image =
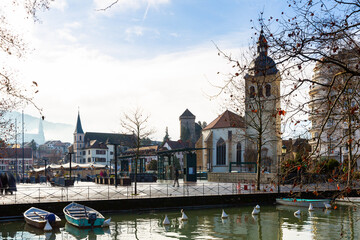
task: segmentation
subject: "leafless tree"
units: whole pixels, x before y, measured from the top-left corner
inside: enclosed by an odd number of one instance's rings
[[[297,116],[303,113],[310,116],[312,130],[316,125],[319,130],[316,136],[312,136],[312,140],[316,142],[308,159],[304,159],[304,164],[311,165],[310,171],[320,172],[321,168],[314,168],[315,163],[311,160],[332,157],[321,155],[321,146],[327,143],[329,150],[325,155],[330,155],[335,147],[341,149],[347,147],[347,165],[344,164],[341,176],[337,173],[333,175],[338,179],[346,179],[346,190],[349,191],[352,185],[352,180],[357,171],[355,167],[358,158],[359,144],[358,140],[359,129],[358,118],[359,98],[358,93],[360,89],[358,83],[360,75],[360,47],[359,42],[360,20],[360,2],[356,0],[295,0],[289,1],[289,11],[282,12],[280,17],[272,16],[267,19],[260,19],[260,23],[264,26],[265,34],[269,42],[275,61],[281,66],[283,74],[291,84],[295,94],[300,94],[298,90],[305,86],[310,87],[310,98],[304,98],[301,106],[292,104],[287,100],[290,106],[288,112],[292,114],[291,121],[298,122]],[[307,70],[315,68],[315,73],[312,78],[307,74]],[[322,140],[322,135],[326,135],[327,141]],[[338,129],[344,129],[343,133],[339,133]]]
[[[136,149],[134,163],[134,185],[135,183],[134,189],[135,189],[134,193],[137,194],[137,174],[138,162],[140,154],[141,140],[147,138],[152,135],[155,131],[154,129],[148,126],[148,122],[150,117],[150,115],[145,114],[141,108],[137,107],[135,110],[131,110],[123,113],[123,116],[120,120],[120,122],[122,129],[125,133],[129,133],[134,135],[134,141],[135,139],[134,145]]]
[[[8,134],[14,126],[9,120],[5,120],[4,116],[6,113],[26,104],[32,104],[41,112],[34,102],[32,97],[33,93],[37,93],[37,83],[33,80],[33,85],[29,88],[25,88],[17,81],[15,72],[9,66],[3,65],[0,71],[0,127],[1,131],[0,138],[4,140],[11,138],[11,134]],[[5,58],[16,57],[20,58],[27,53],[26,43],[12,27],[11,23],[4,11],[0,11],[0,52]],[[48,9],[50,2],[49,0],[26,0],[20,3],[15,1],[9,1],[9,6],[22,7],[26,10],[27,17],[37,20],[36,15],[37,10]]]

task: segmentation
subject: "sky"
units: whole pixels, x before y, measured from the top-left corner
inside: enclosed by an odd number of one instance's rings
[[[100,10],[112,4],[113,0],[56,0],[51,5],[49,10],[37,12],[40,21],[34,22],[30,19],[24,20],[21,14],[10,14],[10,19],[17,31],[22,34],[28,48],[27,54],[20,59],[12,60],[17,70],[17,77],[25,87],[33,81],[37,82],[39,91],[34,98],[35,103],[41,108],[47,121],[71,124],[75,125],[79,110],[84,132],[119,132],[122,113],[141,107],[145,113],[150,115],[149,126],[155,128],[154,140],[162,140],[167,126],[171,140],[178,140],[180,133],[179,116],[188,108],[196,117],[196,121],[212,122],[224,109],[221,98],[209,99],[219,91],[214,85],[221,85],[231,67],[226,60],[218,56],[217,46],[222,50],[235,56],[252,43],[251,37],[253,33],[251,19],[256,20],[263,10],[265,16],[280,16],[288,4],[283,0],[130,0],[121,0],[106,11]],[[25,113],[37,116],[38,112],[32,105],[24,109]],[[67,139],[59,139],[65,141],[72,141],[72,131]]]

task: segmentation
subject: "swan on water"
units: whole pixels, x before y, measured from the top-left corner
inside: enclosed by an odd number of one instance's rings
[[[187,221],[188,219],[187,215],[185,214],[183,209],[181,209],[182,216],[181,217],[182,222],[183,221]]]

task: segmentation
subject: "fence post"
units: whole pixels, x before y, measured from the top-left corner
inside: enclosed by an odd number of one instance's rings
[[[38,190],[39,192],[39,204],[40,202],[40,186]]]
[[[203,184],[203,197],[204,195],[204,182]]]
[[[168,198],[168,183],[167,186],[167,195],[166,195]]]
[[[15,193],[15,197],[14,195],[15,199],[15,204],[16,202],[16,190]]]
[[[219,192],[219,181],[218,184],[218,195],[220,195]]]
[[[89,199],[89,185],[88,187],[88,201]]]
[[[127,199],[129,197],[128,190],[129,186],[127,186],[127,195],[126,193]]]
[[[109,186],[110,186],[108,183],[108,200],[110,200],[109,190]],[[109,179],[108,181],[110,181]]]
[[[68,194],[68,188],[66,188],[66,192],[67,200],[67,202],[69,197]]]
[[[150,186],[149,193],[151,199],[151,183]]]

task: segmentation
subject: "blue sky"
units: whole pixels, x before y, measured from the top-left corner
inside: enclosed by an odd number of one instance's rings
[[[217,55],[216,44],[223,50],[234,55],[240,54],[242,48],[246,48],[252,43],[251,36],[254,32],[250,19],[256,20],[263,10],[265,16],[280,16],[281,12],[288,9],[286,1],[282,0],[140,0],[122,0],[107,11],[97,11],[113,2],[110,0],[55,0],[50,9],[39,13],[40,23],[27,23],[25,38],[31,50],[18,66],[20,76],[23,82],[38,81],[40,92],[35,97],[36,103],[43,108],[47,121],[75,124],[78,108],[80,110],[84,131],[115,132],[120,130],[119,120],[123,112],[138,106],[151,115],[150,125],[155,127],[157,131],[152,138],[162,139],[168,126],[171,139],[179,139],[179,125],[178,118],[187,107],[196,117],[196,121],[201,120],[209,123],[222,113],[221,98],[210,101],[208,96],[218,91],[209,83],[220,84],[225,76],[216,74],[218,72],[226,73],[230,71],[230,66],[226,61]],[[33,107],[26,107],[25,112],[34,115],[38,114]],[[69,138],[60,140],[72,140],[72,133],[68,133]],[[46,136],[53,139],[57,136]]]

